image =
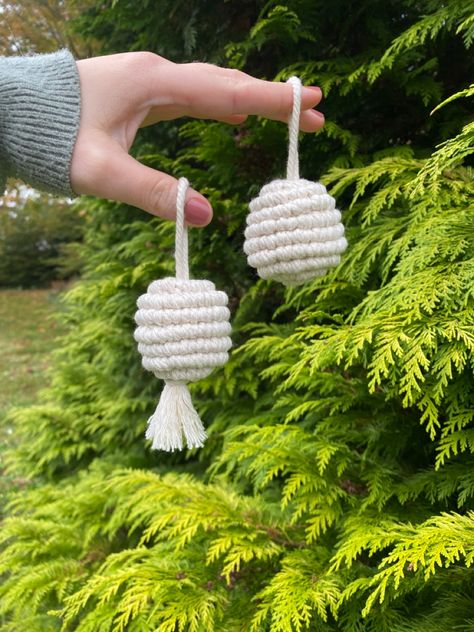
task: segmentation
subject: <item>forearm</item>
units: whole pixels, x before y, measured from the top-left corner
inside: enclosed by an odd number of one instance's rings
[[[65,50],[52,54],[23,57],[0,57],[0,195],[4,193],[6,176],[18,177],[37,188],[61,195],[74,195],[70,182],[70,163],[80,121],[80,91],[79,78],[75,61],[69,51]]]

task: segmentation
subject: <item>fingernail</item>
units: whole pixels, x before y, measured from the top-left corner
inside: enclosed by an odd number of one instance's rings
[[[192,197],[185,203],[185,220],[191,224],[199,226],[206,225],[210,220],[212,216],[212,207],[204,198]]]

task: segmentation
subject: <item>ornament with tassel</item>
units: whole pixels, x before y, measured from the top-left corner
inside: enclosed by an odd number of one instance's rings
[[[216,290],[214,284],[207,280],[193,280],[189,278],[187,226],[184,217],[184,205],[186,193],[189,184],[186,178],[178,180],[177,197],[175,262],[176,268],[176,277],[153,281],[137,302],[138,310],[134,316],[138,326],[134,334],[142,360],[143,367],[165,382],[158,406],[148,422],[146,438],[152,440],[152,448],[167,451],[182,450],[184,440],[189,448],[202,447],[206,434],[201,420],[192,403],[187,383],[207,377],[214,368],[224,365],[228,359],[228,352],[231,346],[228,298],[225,292]]]

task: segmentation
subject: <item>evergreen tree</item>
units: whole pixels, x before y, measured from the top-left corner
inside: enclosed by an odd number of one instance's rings
[[[78,274],[80,267],[80,260],[75,254],[80,247],[78,243],[81,238],[82,226],[81,214],[64,199],[59,200],[43,194],[32,194],[31,190],[25,192],[17,188],[9,190],[5,200],[0,202],[0,287],[31,287],[50,284],[54,280],[69,278]]]
[[[303,288],[287,290],[256,279],[241,250],[247,202],[264,182],[283,173],[287,131],[282,124],[252,120],[237,131],[222,124],[197,121],[163,125],[144,134],[135,152],[149,163],[186,177],[211,200],[217,216],[210,228],[191,232],[193,275],[212,279],[232,297],[235,348],[228,366],[193,387],[193,396],[211,434],[204,450],[176,455],[151,454],[143,445],[144,422],[157,400],[157,381],[143,373],[132,336],[134,303],[149,282],[172,271],[173,226],[116,204],[90,200],[84,255],[86,275],[68,295],[70,334],[62,341],[50,387],[40,405],[14,412],[18,446],[10,455],[10,470],[31,478],[31,485],[13,498],[2,532],[0,607],[4,630],[103,632],[248,631],[430,632],[473,629],[474,489],[474,231],[470,230],[474,208],[472,95],[474,4],[473,0],[369,2],[352,7],[348,1],[294,0],[288,3],[196,3],[139,3],[121,0],[90,10],[81,18],[91,37],[109,33],[104,51],[146,47],[177,60],[197,58],[234,65],[260,77],[283,79],[296,72],[305,83],[322,85],[327,98],[325,131],[302,141],[302,176],[327,182],[343,211],[350,246],[339,268]]]

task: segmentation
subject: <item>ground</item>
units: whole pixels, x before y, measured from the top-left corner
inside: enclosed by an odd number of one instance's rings
[[[47,289],[21,290],[0,290],[0,506],[2,498],[14,482],[2,472],[2,453],[11,441],[11,429],[8,422],[8,412],[12,407],[28,405],[34,402],[40,389],[48,384],[48,371],[51,353],[57,345],[54,340],[62,330],[54,318],[59,309],[59,291]]]

